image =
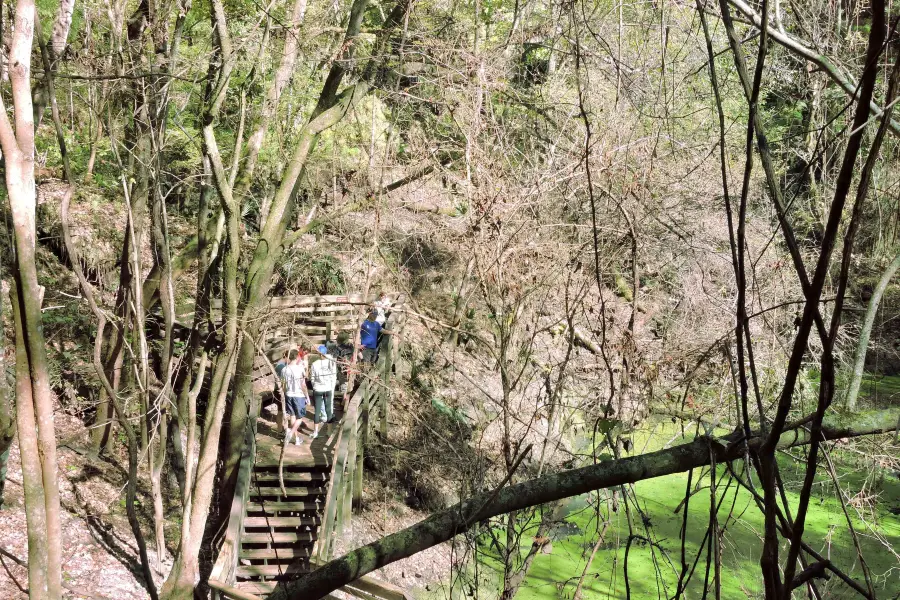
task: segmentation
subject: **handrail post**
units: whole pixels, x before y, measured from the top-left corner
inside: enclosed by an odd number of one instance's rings
[[[366,389],[362,388],[361,400],[356,413],[353,420],[350,424],[350,438],[347,444],[347,454],[344,466],[345,474],[345,486],[340,497],[342,518],[340,533],[343,535],[346,531],[352,531],[352,503],[355,492],[356,476],[355,470],[357,465],[356,459],[358,452],[358,427],[360,414],[365,397]]]
[[[372,395],[368,385],[364,383],[366,387],[362,397],[360,422],[357,431],[358,439],[353,487],[352,504],[359,509],[362,503],[362,495],[364,468],[364,456],[366,444],[368,443],[368,426]]]
[[[385,335],[383,342],[383,358],[380,376],[382,386],[386,387],[390,380],[393,361],[392,351],[393,347],[393,335]],[[387,439],[388,414],[389,409],[387,399],[388,395],[384,389],[378,389],[377,394],[380,406],[380,435],[383,441]],[[391,331],[393,332],[393,323],[389,321]]]

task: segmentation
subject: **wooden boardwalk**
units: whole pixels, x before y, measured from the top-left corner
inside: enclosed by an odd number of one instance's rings
[[[335,410],[335,423],[323,427],[315,440],[310,438],[315,409],[310,405],[307,409],[307,415],[300,430],[302,441],[301,446],[296,446],[293,441],[284,448],[284,461],[286,465],[302,467],[331,467],[332,460],[343,416],[343,410]],[[284,433],[280,418],[269,420],[262,414],[258,420],[256,436],[256,450],[255,467],[278,467],[282,450]],[[343,396],[336,396],[335,401],[336,409],[343,401]]]
[[[339,435],[341,414],[336,415],[336,423],[323,427],[316,439],[309,438],[309,429],[302,430],[300,447],[292,442],[284,446],[281,419],[268,420],[261,417],[257,420],[256,448],[239,554],[239,564],[236,569],[234,587],[238,590],[263,597],[272,591],[279,581],[289,580],[310,570],[309,560],[318,537],[324,505],[330,481],[330,472]],[[309,411],[303,425],[311,426],[315,411]],[[284,456],[281,475],[278,471],[283,450]],[[336,402],[342,402],[344,398],[336,398]]]
[[[381,342],[378,361],[359,381],[348,397],[335,396],[335,423],[322,427],[316,440],[310,438],[315,411],[310,404],[301,432],[302,445],[283,445],[284,432],[281,420],[269,406],[260,411],[260,403],[274,387],[273,375],[267,361],[260,356],[253,378],[257,396],[251,412],[226,534],[209,580],[216,597],[237,600],[252,600],[265,597],[278,585],[303,576],[316,562],[330,559],[335,538],[340,536],[349,522],[352,507],[361,497],[364,452],[373,426],[377,420],[383,433],[386,429],[388,406],[386,388],[393,369],[393,335],[384,335]],[[339,309],[322,302],[322,297],[315,297],[315,303],[299,297],[297,313],[303,316],[302,328],[320,315],[307,311],[311,304],[321,307],[328,326],[326,338],[343,329],[356,331],[357,323],[343,318],[340,327],[333,319],[337,310],[347,310],[350,304],[341,301]],[[395,587],[368,577],[342,589],[347,593],[369,599],[404,600],[407,595]],[[280,353],[286,344],[284,335],[277,335],[268,340],[266,350],[270,360]],[[396,332],[397,317],[390,317],[386,327]],[[292,312],[288,302],[273,299],[273,303]]]

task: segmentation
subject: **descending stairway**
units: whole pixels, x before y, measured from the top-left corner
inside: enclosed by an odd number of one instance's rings
[[[267,597],[280,583],[295,580],[332,557],[335,545],[351,521],[352,507],[362,500],[364,454],[371,431],[378,427],[382,436],[387,434],[389,383],[392,375],[394,335],[386,335],[379,341],[380,357],[352,387],[347,399],[335,394],[335,424],[322,430],[315,441],[304,435],[304,444],[282,447],[281,421],[262,403],[270,402],[273,385],[271,361],[282,355],[285,345],[299,333],[308,342],[326,340],[341,330],[355,331],[357,319],[351,318],[358,305],[370,302],[354,296],[273,298],[270,304],[283,313],[297,313],[293,327],[286,336],[277,331],[264,345],[267,358],[257,357],[252,376],[255,395],[251,402],[226,530],[208,581],[216,600],[256,600]],[[362,600],[410,600],[402,589],[366,575],[339,590]],[[403,312],[389,313],[385,329],[398,332]],[[279,478],[279,462],[282,466],[283,490]]]
[[[283,475],[287,496],[282,496],[277,465],[255,465],[252,476],[250,493],[241,541],[235,588],[263,597],[272,591],[279,581],[292,579],[309,570],[309,561],[321,521],[330,470],[327,466],[307,466],[285,465]]]

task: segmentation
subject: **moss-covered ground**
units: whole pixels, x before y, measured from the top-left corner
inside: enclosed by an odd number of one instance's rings
[[[635,538],[628,553],[628,570],[631,598],[673,598],[681,569],[680,531],[684,514],[675,510],[683,501],[688,475],[684,473],[640,482],[633,486],[640,512],[632,506],[633,533],[643,539]],[[889,511],[900,507],[900,483],[896,474],[872,468],[871,457],[833,452],[843,491],[856,499],[847,506],[880,598],[896,598],[900,592],[900,558],[892,549],[900,549],[900,518]],[[545,600],[571,597],[597,538],[596,495],[573,499],[568,506],[567,524],[551,533],[552,551],[537,555],[524,585],[516,597],[521,600]],[[749,493],[732,482],[726,489],[727,473],[719,468],[719,499],[725,493],[718,512],[719,525],[725,527],[721,543],[722,565],[721,573],[722,599],[762,597],[759,562],[764,518]],[[826,473],[816,484],[803,539],[863,585],[864,579],[842,508]],[[608,517],[609,525],[584,581],[582,598],[626,598],[625,561],[629,530],[626,515],[621,506]],[[703,476],[695,470],[692,487],[702,487],[691,499],[688,510],[686,554],[689,565],[701,554],[685,592],[685,598],[702,598],[706,573],[706,550],[701,548],[709,519],[710,496],[708,470]],[[481,592],[487,597],[502,587],[502,572],[488,535],[479,539]],[[788,498],[795,513],[803,465],[786,454],[780,459]],[[636,448],[651,450],[673,439],[673,426],[658,426],[635,436]],[[818,584],[824,598],[854,598],[855,593],[836,578]],[[522,540],[523,556],[531,545],[538,518]],[[606,501],[602,499],[602,514],[606,519]],[[874,504],[860,501],[866,498],[877,500]]]

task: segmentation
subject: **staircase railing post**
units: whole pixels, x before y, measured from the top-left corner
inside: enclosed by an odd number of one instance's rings
[[[341,528],[339,533],[343,535],[349,526],[352,530],[352,504],[356,479],[356,475],[355,470],[357,465],[356,460],[358,448],[358,439],[357,430],[359,414],[351,415],[354,419],[350,424],[350,438],[347,444],[347,454],[344,469],[345,474],[344,481],[345,481],[344,488],[338,500],[341,504]],[[362,403],[361,401],[358,410],[362,409]],[[364,392],[366,390],[361,390],[363,393],[362,399],[364,399]]]
[[[384,336],[382,352],[383,354],[381,368],[379,375],[381,386],[379,386],[378,395],[380,414],[380,435],[383,440],[387,438],[388,415],[389,409],[387,398],[388,396],[386,389],[390,379],[393,361],[392,350],[393,352],[393,334]],[[390,330],[393,331],[393,324],[389,320]]]
[[[360,508],[362,501],[362,495],[364,468],[363,465],[365,448],[368,441],[368,425],[370,408],[372,403],[372,388],[367,382],[363,384],[366,388],[363,393],[361,405],[361,418],[358,430],[358,441],[355,462],[355,468],[353,486],[352,503],[354,507]]]

